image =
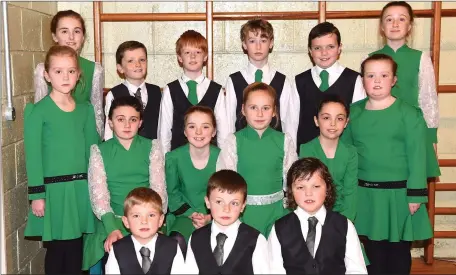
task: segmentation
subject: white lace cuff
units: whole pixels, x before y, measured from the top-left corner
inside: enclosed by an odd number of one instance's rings
[[[236,138],[234,134],[229,134],[223,143],[216,165],[216,171],[226,169],[230,170],[237,171],[237,164],[238,160],[237,151],[237,147]]]
[[[150,160],[149,169],[149,178],[150,188],[158,193],[162,199],[162,208],[164,213],[168,212],[167,211],[168,203],[168,198],[166,189],[165,174],[165,169],[164,167],[165,163],[163,154],[160,143],[156,138],[152,142],[152,149],[149,156],[149,162]]]
[[[94,75],[93,75],[91,95],[91,102],[94,108],[96,123],[97,131],[102,139],[104,136],[104,123],[103,100],[103,94],[104,76],[104,72],[103,68],[99,63],[95,63]]]

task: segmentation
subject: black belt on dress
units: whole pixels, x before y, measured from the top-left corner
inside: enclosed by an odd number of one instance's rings
[[[407,187],[407,182],[406,180],[400,181],[396,181],[376,182],[372,182],[366,181],[359,179],[357,184],[361,187],[371,188],[382,189],[403,189],[407,188],[407,189],[407,196],[427,196],[428,192],[427,188],[417,189],[410,189],[408,188]]]
[[[79,174],[74,174],[58,176],[50,177],[44,177],[44,184],[49,184],[62,182],[66,182],[70,181],[87,179],[87,173],[77,173]],[[34,194],[41,193],[45,192],[45,187],[44,185],[40,185],[38,186],[34,186],[28,187],[28,193],[30,194]]]

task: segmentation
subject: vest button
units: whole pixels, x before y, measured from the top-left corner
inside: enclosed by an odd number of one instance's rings
[[[316,269],[317,265],[315,263],[311,266],[315,269]]]

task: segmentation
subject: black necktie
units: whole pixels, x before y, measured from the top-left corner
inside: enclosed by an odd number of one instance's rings
[[[141,104],[141,105],[143,108],[144,110],[144,105],[142,99],[141,92],[140,94],[141,88],[138,88],[136,92],[135,93],[134,97],[139,100],[139,101]]]
[[[216,237],[217,244],[213,252],[213,254],[218,265],[219,266],[221,266],[223,263],[223,259],[224,255],[223,248],[225,242],[227,238],[227,237],[225,234],[221,233],[219,233]]]
[[[140,250],[140,253],[142,257],[142,269],[145,275],[148,272],[151,266],[150,251],[148,248],[144,247],[143,246]]]
[[[314,258],[314,251],[316,232],[316,226],[318,222],[317,218],[315,217],[309,217],[308,220],[308,231],[306,241],[307,246],[310,253]]]

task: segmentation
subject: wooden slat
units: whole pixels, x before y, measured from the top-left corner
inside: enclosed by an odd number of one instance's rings
[[[214,12],[214,20],[227,21],[238,20],[242,21],[245,20],[249,20],[257,18],[261,18],[267,20],[290,20],[313,19],[318,19],[319,15],[317,11],[301,11],[297,12],[293,11],[294,12]]]
[[[206,74],[209,79],[213,79],[213,2],[211,1],[207,1],[206,4],[206,37],[208,45],[208,52],[206,70],[207,70]]]
[[[429,182],[428,183],[428,203],[426,204],[431,225],[432,230],[434,230],[435,226],[435,192],[436,184],[434,180],[433,180]],[[425,242],[424,251],[424,261],[428,264],[432,264],[434,260],[434,238],[431,238]]]
[[[439,85],[438,88],[438,93],[456,93],[456,85]]]
[[[319,4],[318,9],[319,15],[319,19],[318,21],[319,23],[327,21],[326,20],[326,2],[324,1],[320,1]]]
[[[123,22],[156,21],[202,21],[206,20],[206,13],[105,13],[100,15],[101,21],[104,22]]]
[[[436,191],[456,191],[456,183],[437,183],[436,186]]]
[[[98,1],[99,2],[93,2],[93,6],[94,34],[94,47],[95,61],[101,63],[102,65],[102,27],[100,17],[101,12],[102,14],[102,2]]]
[[[456,231],[435,231],[434,234],[434,238],[456,238]]]
[[[456,15],[456,9],[442,9],[442,16],[447,17],[455,17]]]
[[[435,210],[435,214],[438,215],[456,215],[456,207],[436,207]]]
[[[456,167],[456,159],[439,159],[438,162],[439,162],[439,166],[442,167]]]

